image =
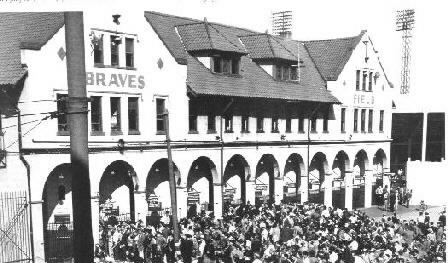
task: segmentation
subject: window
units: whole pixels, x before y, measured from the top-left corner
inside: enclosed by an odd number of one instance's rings
[[[158,133],[162,133],[165,132],[164,114],[165,110],[165,99],[158,98],[157,100],[156,98],[156,129]]]
[[[279,132],[278,127],[278,118],[272,118],[271,127],[271,132],[273,133],[277,133]]]
[[[316,129],[317,125],[317,121],[316,117],[312,117],[314,118],[311,118],[311,125],[310,130],[311,128],[311,132],[316,133],[317,131]]]
[[[215,133],[216,131],[216,124],[215,115],[209,115],[207,116],[208,128],[208,133]]]
[[[134,39],[130,38],[126,38],[125,40],[126,48],[125,46],[126,56],[126,67],[134,67]]]
[[[362,91],[366,91],[366,86],[367,76],[367,72],[365,71],[363,71],[362,82]]]
[[[277,80],[281,80],[282,78],[282,67],[280,65],[276,65],[275,68],[275,79]]]
[[[287,66],[283,66],[282,69],[282,80],[289,80],[290,78],[289,74],[290,68]]]
[[[297,65],[275,65],[274,70],[274,78],[277,80],[297,80],[298,76],[298,70]]]
[[[286,119],[286,125],[285,132],[287,133],[291,133],[291,119],[292,118],[288,117]]]
[[[225,132],[230,133],[234,132],[233,131],[233,116],[231,115],[226,115],[224,118],[224,122]]]
[[[103,43],[103,34],[101,34],[96,40],[94,44],[94,64],[104,64],[104,60]]]
[[[382,132],[384,131],[384,110],[380,110],[380,114],[379,127],[379,131]]]
[[[291,70],[290,75],[290,79],[293,80],[298,80],[298,67],[295,65],[294,65],[290,68]]]
[[[361,112],[361,132],[365,132],[365,128],[367,127],[365,127],[366,115],[366,109],[362,109]]]
[[[58,126],[58,132],[61,133],[67,132],[66,134],[68,135],[69,128],[67,114],[66,115],[67,111],[66,105],[68,96],[65,94],[57,94],[57,108],[58,116],[57,120]]]
[[[325,114],[323,117],[323,132],[327,133],[328,131],[328,114]]]
[[[190,99],[189,104],[189,132],[192,133],[197,133],[197,116],[195,106],[194,104]]]
[[[239,69],[240,59],[238,58],[234,58],[236,59],[232,59],[232,74],[239,74]]]
[[[303,117],[299,117],[298,120],[298,132],[300,133],[304,133],[304,119]]]
[[[119,45],[121,41],[119,37],[117,36],[112,35],[110,41],[111,39],[111,65],[114,66],[119,66]]]
[[[341,132],[344,133],[345,131],[345,125],[346,119],[345,121],[346,115],[345,117],[346,113],[346,108],[341,108]]]
[[[102,127],[102,118],[101,97],[97,96],[92,96],[91,99],[91,131],[94,132],[102,132],[103,128]]]
[[[110,98],[111,114],[111,129],[112,133],[122,132],[121,131],[121,104],[120,106],[121,99],[118,97],[112,97]]]
[[[231,58],[213,57],[212,62],[213,60],[213,72],[217,73],[234,74],[239,74],[239,70],[240,58]]]
[[[354,109],[354,132],[358,132],[358,111],[359,111],[358,109]]]
[[[264,131],[264,118],[262,117],[257,117],[256,121],[256,125],[257,133],[263,133]]]
[[[360,70],[356,70],[356,90],[360,90]]]
[[[249,117],[247,116],[242,116],[241,119],[241,132],[246,133],[250,132],[249,131]]]
[[[129,97],[128,100],[128,126],[129,134],[139,134],[139,106],[138,99],[140,98],[134,97]]]
[[[372,91],[372,86],[373,72],[369,72],[369,80],[368,91]]]
[[[372,133],[373,129],[373,110],[370,109],[369,111],[368,118],[368,132],[371,133]]]

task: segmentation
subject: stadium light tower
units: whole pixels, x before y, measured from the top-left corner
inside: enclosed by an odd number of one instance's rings
[[[292,11],[282,11],[278,12],[273,12],[272,15],[272,34],[286,38],[291,38],[292,33],[291,28],[292,30]]]
[[[396,31],[402,31],[402,60],[401,79],[401,83],[400,94],[409,94],[410,90],[410,66],[409,68],[411,58],[410,45],[411,44],[412,32],[415,22],[415,9],[408,9],[402,10],[397,11],[396,20]]]

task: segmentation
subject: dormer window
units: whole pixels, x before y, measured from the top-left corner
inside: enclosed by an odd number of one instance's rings
[[[283,81],[292,80],[297,80],[298,78],[298,76],[297,65],[275,65],[274,68],[274,78],[277,80],[285,80]]]
[[[230,74],[239,74],[239,68],[240,58],[229,58],[217,57],[213,57],[212,59],[213,67],[212,65],[213,71],[213,72],[217,73]]]

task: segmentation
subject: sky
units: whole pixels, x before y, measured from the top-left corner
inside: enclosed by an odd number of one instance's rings
[[[271,13],[277,11],[289,10],[293,11],[293,38],[298,40],[325,39],[358,35],[361,30],[366,29],[371,37],[389,78],[396,88],[400,88],[402,41],[400,32],[395,31],[395,23],[396,11],[411,8],[415,9],[416,23],[411,48],[411,100],[425,101],[424,105],[445,105],[444,96],[429,96],[436,94],[448,95],[445,91],[448,87],[436,77],[444,75],[446,53],[445,48],[448,44],[448,38],[442,23],[442,19],[447,13],[448,1],[440,0],[419,1],[415,0],[312,0],[257,0],[172,0],[154,1],[132,0],[89,0],[2,0],[0,4],[0,9],[5,2],[15,2],[4,6],[11,10],[20,11],[26,9],[40,11],[83,10],[95,8],[99,11],[114,11],[118,13],[123,9],[150,10],[200,19],[207,17],[208,21],[217,22],[242,27],[262,32],[271,29]]]

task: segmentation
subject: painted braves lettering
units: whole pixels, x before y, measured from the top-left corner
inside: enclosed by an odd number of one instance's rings
[[[109,87],[130,88],[138,88],[143,89],[145,86],[144,76],[128,74],[114,73],[89,72],[88,72],[86,74],[86,85],[105,86]]]

